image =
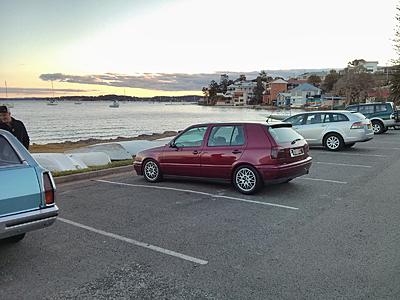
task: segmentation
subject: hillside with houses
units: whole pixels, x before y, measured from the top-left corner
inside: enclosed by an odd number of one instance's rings
[[[367,61],[363,59],[355,59],[342,69],[334,69],[327,71],[307,72],[294,77],[286,78],[269,76],[265,71],[261,71],[256,78],[248,79],[244,74],[232,81],[227,74],[222,74],[219,83],[211,81],[208,87],[203,88],[204,96],[200,103],[206,105],[231,106],[260,106],[294,108],[341,108],[350,103],[382,101],[387,101],[391,98],[390,89],[390,81],[395,71],[394,67],[380,67],[378,61]]]

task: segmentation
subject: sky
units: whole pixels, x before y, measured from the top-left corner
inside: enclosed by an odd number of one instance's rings
[[[5,96],[5,81],[8,88],[8,97],[34,97],[47,96],[80,95],[123,94],[142,97],[163,95],[170,96],[201,94],[201,87],[207,85],[211,79],[218,80],[221,73],[225,72],[234,76],[239,73],[255,74],[262,70],[267,70],[344,68],[349,61],[360,58],[376,61],[382,66],[389,65],[396,56],[393,47],[396,7],[400,0],[367,1],[363,0],[288,0],[282,1],[260,0],[99,0],[0,0],[0,98]]]

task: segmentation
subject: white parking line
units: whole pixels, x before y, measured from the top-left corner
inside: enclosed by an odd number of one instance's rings
[[[57,220],[86,230],[105,236],[129,243],[130,244],[148,249],[171,256],[178,258],[198,264],[203,265],[208,264],[208,261],[200,259],[183,254],[173,251],[156,246],[145,243],[128,238],[115,234],[111,233],[78,223],[70,220],[58,217]]]
[[[370,147],[366,146],[368,147],[363,146],[361,149],[371,149],[386,150],[400,150],[400,148],[396,147],[383,147],[385,148],[379,147]]]
[[[333,183],[342,184],[347,184],[347,182],[333,180],[321,179],[316,178],[302,177],[298,177],[300,178],[296,178],[299,179],[304,180],[317,181]]]
[[[352,167],[369,168],[373,167],[369,165],[365,165],[349,164],[339,163],[323,162],[315,162],[314,160],[313,164],[331,165],[339,166]]]
[[[147,188],[153,189],[168,190],[197,194],[209,196],[213,198],[221,198],[231,200],[239,201],[248,203],[257,204],[276,207],[289,209],[294,210],[298,210],[299,208],[283,205],[272,203],[258,201],[239,198],[221,195],[219,195],[203,192],[185,189],[174,188],[161,186],[150,185],[132,184],[116,182],[104,180],[95,180],[93,181],[107,183],[116,185]]]
[[[336,155],[344,155],[353,156],[370,157],[380,157],[384,158],[389,156],[386,155],[372,154],[350,153],[344,152],[331,152],[321,151],[317,153],[319,154]]]

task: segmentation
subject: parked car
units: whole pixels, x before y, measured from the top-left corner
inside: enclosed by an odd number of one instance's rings
[[[51,173],[39,166],[38,164],[24,147],[13,135],[6,131],[0,129],[0,239],[5,239],[11,242],[17,242],[24,238],[26,232],[43,228],[49,226],[54,223],[58,214],[58,208],[55,204],[55,185]]]
[[[136,172],[150,182],[160,181],[164,175],[173,175],[225,179],[230,180],[238,191],[245,194],[253,194],[261,187],[264,182],[271,183],[277,183],[288,182],[294,178],[308,173],[310,168],[312,159],[309,155],[309,148],[307,142],[297,133],[293,130],[291,124],[278,123],[276,124],[240,122],[238,123],[216,123],[193,125],[182,132],[167,145],[146,150],[137,154],[134,163]]]
[[[375,134],[380,134],[386,132],[388,128],[393,127],[400,126],[400,118],[399,113],[396,107],[393,102],[386,102],[384,103],[381,102],[377,103],[363,103],[346,106],[346,110],[351,111],[358,112],[364,115],[371,120],[373,130]]]
[[[324,146],[327,150],[336,151],[354,146],[358,142],[364,142],[372,139],[374,135],[370,120],[361,114],[343,110],[345,111],[318,111],[314,112],[300,113],[285,119],[283,121],[292,124],[294,129],[306,139],[310,146]]]

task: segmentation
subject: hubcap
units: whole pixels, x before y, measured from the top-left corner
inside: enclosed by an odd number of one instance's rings
[[[151,180],[155,180],[157,178],[158,174],[158,168],[157,164],[152,161],[148,161],[145,166],[144,171],[146,177]]]
[[[256,183],[256,177],[255,173],[251,170],[247,168],[242,168],[237,172],[236,177],[236,183],[239,188],[244,191],[249,191],[253,189],[255,187]]]
[[[331,136],[327,138],[326,144],[328,148],[334,150],[338,148],[340,144],[340,140],[335,136]]]
[[[381,129],[379,124],[376,123],[372,125],[373,131],[374,133],[378,133],[380,130]]]

